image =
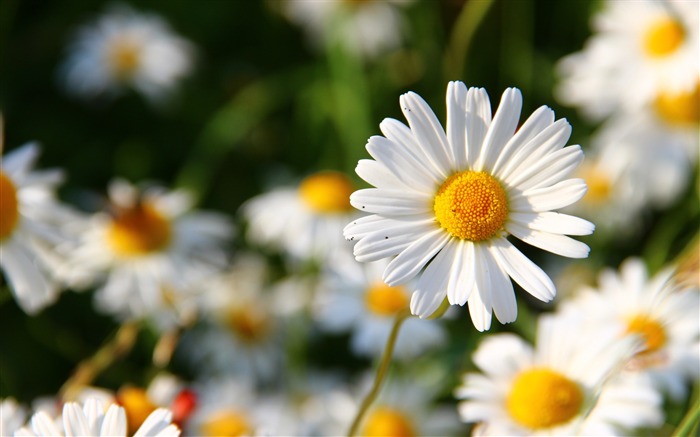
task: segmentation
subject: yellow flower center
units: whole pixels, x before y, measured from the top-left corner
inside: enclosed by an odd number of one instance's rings
[[[239,307],[231,309],[228,314],[226,320],[227,325],[236,337],[247,343],[256,343],[266,338],[270,330],[270,319],[268,314],[263,310],[251,307]]]
[[[434,200],[434,211],[437,222],[453,236],[463,239],[474,241],[481,241],[489,239],[502,229],[508,215],[508,202],[505,190],[494,177],[484,172],[464,171],[450,176],[438,190]]]
[[[697,125],[700,121],[700,81],[692,91],[677,93],[673,94],[667,93],[660,93],[655,100],[654,105],[655,110],[662,120],[669,124],[682,126],[685,125]]]
[[[669,17],[664,17],[655,21],[646,31],[643,37],[643,43],[644,49],[648,56],[656,58],[666,56],[676,51],[683,42],[685,37],[685,31],[681,24],[676,20]]]
[[[0,242],[12,234],[19,220],[19,207],[15,185],[4,172],[0,171]]]
[[[166,248],[171,241],[171,225],[168,219],[147,203],[140,203],[132,208],[118,211],[107,231],[107,239],[114,252],[123,256],[140,256],[160,251]]]
[[[637,315],[627,319],[627,333],[631,333],[640,335],[644,341],[644,350],[639,354],[646,354],[654,352],[658,350],[664,346],[666,342],[666,333],[661,323],[645,315]]]
[[[308,207],[314,211],[320,213],[342,213],[352,210],[349,199],[354,190],[354,186],[348,177],[341,173],[329,171],[325,171],[310,175],[301,182],[299,188],[299,194]]]
[[[584,164],[579,170],[579,174],[586,182],[588,189],[583,199],[587,203],[596,205],[604,203],[609,200],[612,193],[612,183],[607,173],[592,165],[588,165]]]
[[[410,437],[417,436],[410,418],[403,413],[393,409],[385,407],[381,407],[376,409],[369,415],[367,419],[361,435],[369,437]]]
[[[108,57],[108,61],[115,76],[123,79],[133,75],[138,68],[140,63],[141,49],[137,42],[129,38],[121,36],[115,39],[109,47]]]
[[[125,410],[129,434],[133,435],[139,428],[147,418],[158,406],[152,403],[144,389],[135,387],[122,387],[117,394],[117,401]]]
[[[367,308],[373,313],[384,316],[390,316],[394,315],[403,309],[408,307],[409,301],[409,297],[405,288],[401,286],[397,286],[391,287],[382,282],[377,282],[369,287],[366,292],[365,301]]]
[[[215,413],[212,418],[204,422],[200,427],[200,431],[199,435],[203,437],[237,437],[251,434],[253,430],[245,415],[235,410],[228,410]]]
[[[554,371],[544,368],[534,368],[522,372],[516,376],[506,400],[507,410],[514,421],[530,429],[544,429],[564,424],[571,420],[580,412],[584,398],[582,390],[577,383]]]

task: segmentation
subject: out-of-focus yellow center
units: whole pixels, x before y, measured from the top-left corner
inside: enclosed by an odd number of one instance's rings
[[[128,257],[145,255],[160,251],[166,248],[171,241],[171,222],[159,212],[147,203],[138,203],[134,208],[118,210],[107,231],[107,239],[112,249],[119,255]]]
[[[244,414],[234,410],[226,410],[214,414],[212,418],[206,421],[200,426],[199,435],[203,437],[237,437],[251,434],[253,430],[248,420]]]
[[[139,428],[147,418],[157,407],[152,403],[144,389],[135,387],[122,387],[117,394],[117,401],[125,410],[129,434],[133,435]]]
[[[367,308],[372,312],[379,315],[386,316],[394,315],[403,309],[407,308],[409,303],[409,296],[406,290],[403,286],[389,286],[382,282],[376,282],[369,287],[366,292],[365,301]]]
[[[637,315],[627,319],[627,333],[631,333],[640,335],[644,341],[644,348],[639,354],[646,354],[654,352],[658,350],[664,346],[666,342],[666,335],[664,327],[656,320],[645,315]]]
[[[0,242],[12,234],[19,220],[19,207],[15,185],[4,172],[0,171]]]
[[[612,193],[612,182],[606,172],[599,168],[593,165],[587,165],[585,164],[579,168],[579,174],[586,182],[588,188],[583,200],[587,203],[595,205],[602,204],[609,200]]]
[[[700,122],[700,81],[692,91],[677,93],[662,93],[657,96],[654,102],[654,107],[660,118],[670,125],[687,126],[698,125]]]
[[[271,326],[270,315],[261,309],[250,306],[245,307],[239,307],[233,308],[228,312],[226,320],[227,325],[236,337],[247,343],[256,343],[266,338],[270,330]]]
[[[299,194],[308,207],[314,211],[320,213],[342,213],[352,210],[349,199],[354,190],[354,186],[348,177],[341,173],[329,171],[324,171],[309,176],[302,181],[299,186]]]
[[[492,176],[485,172],[464,171],[450,176],[439,188],[434,200],[434,211],[437,222],[453,236],[464,240],[479,241],[488,240],[502,229],[508,216],[508,203],[506,193],[500,183]]]
[[[367,418],[361,435],[369,437],[412,437],[417,435],[410,418],[405,414],[397,410],[386,407],[380,407],[371,412]]]
[[[532,429],[544,429],[564,424],[579,414],[584,400],[583,392],[577,383],[557,372],[544,368],[534,368],[522,372],[516,376],[506,400],[506,408],[513,420],[525,427]]]
[[[665,17],[657,19],[644,33],[643,40],[644,50],[648,56],[656,58],[667,56],[675,52],[685,39],[685,31],[681,24],[676,20],[670,17]]]
[[[112,42],[108,49],[108,61],[114,75],[120,78],[126,78],[134,74],[139,67],[141,55],[141,48],[137,41],[126,37],[117,37]]]

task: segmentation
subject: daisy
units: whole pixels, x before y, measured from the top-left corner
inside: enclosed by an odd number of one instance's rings
[[[251,242],[282,251],[292,259],[305,261],[312,260],[321,261],[339,251],[350,251],[350,246],[342,239],[342,230],[347,221],[356,215],[349,201],[349,197],[355,188],[350,179],[342,173],[330,171],[322,171],[308,176],[294,187],[286,187],[274,189],[250,200],[243,205],[242,212],[248,223],[247,237]]]
[[[467,373],[454,393],[461,401],[458,406],[462,421],[479,423],[474,432],[478,435],[591,435],[596,431],[604,430],[602,435],[616,435],[622,433],[622,426],[629,428],[661,425],[663,418],[660,411],[661,398],[652,387],[641,385],[610,385],[610,381],[637,349],[637,338],[619,336],[614,330],[602,325],[591,328],[562,317],[542,316],[539,321],[537,343],[534,348],[515,335],[508,333],[489,336],[479,345],[472,358],[481,373]]]
[[[53,420],[49,415],[41,411],[32,416],[30,423],[16,432],[15,436],[49,436],[72,435],[97,436],[156,436],[163,437],[180,435],[180,429],[171,423],[172,413],[165,409],[158,409],[151,413],[140,427],[132,434],[127,434],[127,416],[123,408],[115,404],[111,404],[108,409],[99,399],[90,398],[83,404],[72,402],[64,404],[62,414],[57,420]]]
[[[409,309],[410,292],[407,287],[401,286],[389,287],[382,280],[382,273],[388,262],[380,261],[366,264],[353,263],[348,271],[329,273],[320,281],[315,307],[315,316],[322,328],[330,332],[340,332],[351,331],[351,348],[355,354],[371,357],[378,357],[382,354],[398,312]],[[404,322],[396,340],[394,354],[396,358],[405,360],[415,358],[429,349],[441,346],[446,340],[446,333],[438,321],[409,318]]]
[[[561,61],[559,69],[563,79],[556,93],[562,102],[580,107],[583,113],[594,119],[600,119],[621,109],[627,112],[632,112],[656,99],[661,92],[678,93],[691,91],[696,87],[700,73],[700,59],[697,54],[700,49],[700,5],[696,2],[643,0],[632,2],[606,1],[602,11],[593,18],[593,26],[595,33],[588,41],[583,51],[568,56]]]
[[[63,224],[74,218],[74,214],[55,198],[55,191],[63,179],[63,172],[57,169],[38,171],[32,170],[40,151],[37,144],[29,143],[5,155],[0,162],[0,267],[19,306],[28,314],[33,314],[54,301],[58,294],[58,289],[49,260],[54,246],[69,237],[59,229]]]
[[[152,14],[141,14],[124,5],[119,5],[112,8],[94,22],[85,25],[77,31],[69,47],[69,54],[60,72],[67,91],[77,96],[91,98],[104,94],[113,95],[119,94],[125,87],[131,87],[155,102],[168,94],[179,80],[190,71],[192,66],[193,48],[189,42],[174,34],[169,25],[159,16]]]
[[[204,284],[205,292],[202,296],[203,322],[186,333],[180,346],[180,352],[187,360],[194,364],[199,375],[228,375],[235,374],[253,380],[268,380],[279,374],[283,362],[282,323],[275,310],[270,304],[267,294],[267,270],[263,259],[250,255],[239,257],[228,272],[213,278]]]
[[[22,406],[13,398],[7,398],[3,399],[0,399],[0,436],[10,436],[17,430],[22,427],[26,420],[26,409]]]
[[[598,324],[618,326],[619,335],[627,333],[641,336],[645,340],[644,348],[626,365],[626,373],[638,373],[648,379],[660,390],[667,393],[675,400],[681,400],[687,393],[687,382],[699,378],[698,369],[700,365],[700,317],[698,313],[700,306],[700,296],[697,285],[686,288],[678,287],[671,278],[673,269],[666,269],[649,278],[646,267],[640,259],[630,258],[621,265],[619,273],[606,269],[599,276],[599,288],[585,287],[569,300],[562,302],[561,310],[566,313],[584,314]]]
[[[185,318],[181,311],[189,307],[190,300],[203,279],[222,270],[227,258],[222,247],[231,237],[232,228],[228,220],[218,213],[193,211],[193,200],[189,193],[182,191],[170,191],[154,186],[140,189],[123,180],[114,180],[109,187],[110,213],[96,213],[88,219],[78,244],[63,248],[68,259],[62,270],[62,276],[74,286],[84,287],[105,281],[97,291],[96,300],[99,307],[105,311],[124,317],[141,317],[166,309],[173,315],[171,324]]]
[[[399,46],[403,38],[404,24],[401,13],[401,8],[411,3],[411,0],[328,0],[324,1],[304,0],[287,0],[281,4],[284,14],[292,21],[302,26],[307,33],[310,43],[320,50],[330,43],[339,43],[358,57],[373,58]]]
[[[501,323],[513,322],[518,314],[510,277],[532,295],[543,301],[551,301],[556,291],[550,278],[506,239],[510,234],[529,244],[566,257],[583,258],[588,256],[588,246],[565,235],[588,235],[595,227],[585,220],[551,211],[573,204],[586,193],[586,184],[582,179],[566,179],[584,158],[579,145],[564,147],[572,129],[565,120],[554,121],[553,111],[543,105],[517,129],[522,102],[520,91],[514,88],[506,89],[493,120],[488,96],[482,88],[467,88],[462,82],[450,82],[447,93],[447,134],[426,102],[414,93],[404,94],[399,101],[411,128],[393,119],[386,119],[379,125],[385,136],[372,136],[366,148],[376,160],[360,160],[356,170],[358,175],[377,188],[359,190],[351,195],[351,204],[362,211],[373,214],[348,224],[344,232],[347,239],[357,241],[353,251],[357,260],[363,262],[396,256],[385,269],[382,280],[394,287],[418,276],[410,304],[411,312],[423,318],[432,315],[446,296],[450,304],[468,305],[473,323],[480,332],[490,327],[492,308]]]

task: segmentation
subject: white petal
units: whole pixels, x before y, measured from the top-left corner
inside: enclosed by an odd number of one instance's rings
[[[466,240],[453,243],[456,247],[455,253],[447,289],[447,296],[450,304],[463,306],[467,301],[475,283],[474,243]]]
[[[525,145],[542,131],[554,122],[554,112],[546,106],[541,106],[526,120],[504,147],[496,161],[493,167],[492,174],[500,176],[502,167],[511,160],[511,157],[521,149]]]
[[[100,431],[100,436],[125,436],[127,432],[127,421],[125,411],[123,408],[113,403],[106,412]]]
[[[415,161],[423,167],[425,171],[431,174],[433,180],[437,181],[444,180],[448,175],[443,171],[435,160],[429,153],[429,152],[418,144],[410,129],[398,120],[387,118],[380,123],[380,129],[385,137],[404,148],[406,153],[413,155],[415,157]]]
[[[424,234],[435,228],[429,227],[427,223],[421,224],[416,224],[411,222],[406,226],[396,226],[367,235],[355,244],[353,251],[357,261],[362,262],[376,261],[381,259],[399,254]]]
[[[7,280],[19,306],[28,314],[33,314],[53,301],[56,295],[55,291],[49,283],[40,269],[34,263],[30,252],[14,238],[10,237],[0,245],[0,265],[5,272]]]
[[[447,110],[447,135],[456,169],[466,169],[468,164],[467,157],[466,131],[467,95],[467,89],[463,82],[449,82],[446,96]]]
[[[172,414],[169,410],[162,408],[158,408],[149,415],[134,435],[134,437],[141,437],[158,435],[169,426],[172,419]]]
[[[473,354],[472,359],[478,368],[488,375],[504,378],[511,377],[519,372],[521,368],[526,368],[530,366],[533,355],[533,350],[531,345],[530,345],[517,335],[509,333],[492,334],[484,339]]]
[[[524,190],[548,186],[561,181],[570,175],[581,163],[584,157],[582,150],[579,145],[573,145],[557,151],[545,157],[528,169],[522,174],[514,174],[513,181],[519,189]]]
[[[381,163],[400,180],[407,186],[419,191],[425,191],[434,192],[440,181],[432,176],[419,162],[412,153],[408,153],[406,149],[390,140],[381,136],[374,136],[369,139],[366,149],[377,161]]]
[[[502,149],[507,142],[514,134],[517,127],[522,107],[522,96],[520,92],[517,88],[507,88],[503,94],[498,108],[491,124],[487,132],[479,155],[474,165],[474,169],[478,171],[485,170],[491,172],[496,161]]]
[[[467,111],[466,115],[467,143],[467,157],[470,162],[475,161],[478,157],[483,144],[486,133],[491,122],[491,108],[488,95],[484,88],[469,88],[467,95]]]
[[[586,258],[590,252],[590,248],[586,244],[563,235],[551,234],[551,233],[532,230],[515,223],[509,223],[506,230],[514,236],[531,245],[550,252],[563,256],[573,258]]]
[[[555,210],[569,205],[581,199],[585,194],[587,190],[587,185],[583,179],[568,179],[551,186],[531,189],[524,192],[515,194],[511,196],[509,207],[512,211],[521,212],[528,212],[535,211],[537,212]]]
[[[405,116],[409,123],[412,132],[420,146],[426,150],[433,158],[443,173],[448,174],[455,170],[454,163],[450,158],[451,154],[449,150],[449,145],[443,128],[432,110],[424,100],[420,96],[413,92],[409,92],[400,97],[401,108]]]
[[[356,174],[372,186],[383,189],[404,189],[409,188],[401,181],[388,169],[382,164],[376,161],[368,159],[360,159],[355,169]]]
[[[374,213],[386,216],[400,216],[422,214],[429,214],[432,208],[431,202],[432,198],[416,192],[411,192],[396,190],[389,190],[370,188],[356,191],[350,196],[350,203],[356,208],[364,212]]]
[[[90,430],[88,422],[79,404],[73,402],[69,402],[64,405],[62,414],[65,433],[67,437],[74,436],[90,436],[93,434]]]
[[[37,142],[31,142],[9,152],[4,156],[2,158],[1,163],[3,171],[7,173],[12,180],[19,182],[24,176],[34,165],[40,153],[40,148]]]
[[[476,266],[476,287],[471,293],[468,301],[468,305],[472,321],[476,329],[482,332],[490,328],[492,316],[491,276],[489,269],[489,263],[485,260],[485,256],[483,252],[485,249],[483,245],[475,244],[475,255],[474,259]]]
[[[553,283],[547,274],[513,245],[503,237],[490,242],[491,248],[491,252],[500,266],[504,269],[507,274],[526,291],[538,299],[544,302],[548,302],[553,299],[556,293],[556,289]]]
[[[527,213],[513,212],[509,213],[509,220],[516,222],[530,229],[558,234],[569,235],[589,235],[594,231],[595,225],[589,221],[573,216],[556,212]]]
[[[366,234],[378,231],[387,227],[393,220],[373,214],[366,216],[357,219],[345,226],[343,233],[344,237],[349,240],[358,240],[364,237]]]
[[[486,260],[489,264],[489,270],[491,274],[490,280],[491,284],[491,291],[493,306],[493,310],[498,320],[502,323],[509,323],[515,321],[517,317],[517,304],[513,286],[509,277],[497,261],[494,260],[488,248],[483,251]]]
[[[388,285],[393,286],[406,282],[415,276],[444,246],[448,241],[450,236],[441,228],[421,237],[389,263],[384,272],[383,279]]]
[[[417,282],[416,289],[411,297],[410,308],[412,313],[422,318],[432,315],[438,308],[444,299],[446,294],[446,287],[450,269],[453,261],[454,244],[448,243],[427,266]]]
[[[102,419],[104,414],[104,406],[100,400],[96,398],[91,397],[86,400],[83,407],[83,411],[87,419],[88,425],[92,435],[99,433],[100,425]]]
[[[43,411],[39,411],[32,416],[31,421],[31,427],[35,434],[39,436],[59,436],[63,434],[63,431],[58,429],[56,425],[53,420],[47,413]]]

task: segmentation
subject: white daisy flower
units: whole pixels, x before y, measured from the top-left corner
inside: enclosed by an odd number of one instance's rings
[[[114,180],[109,187],[109,196],[112,206],[111,213],[97,213],[90,218],[78,244],[64,249],[67,255],[67,262],[63,269],[63,277],[75,286],[88,286],[95,282],[105,281],[97,291],[96,300],[99,307],[105,311],[125,317],[143,317],[164,309],[174,314],[173,323],[185,317],[180,311],[190,308],[190,300],[203,280],[222,270],[228,259],[222,247],[232,235],[232,228],[228,220],[219,213],[192,211],[193,199],[184,191],[170,191],[154,186],[141,190],[123,180]]]
[[[14,432],[22,427],[26,420],[26,409],[18,403],[15,399],[10,397],[11,398],[0,399],[0,436],[11,436]]]
[[[399,46],[402,41],[404,26],[400,8],[412,3],[412,0],[327,0],[323,1],[307,0],[287,0],[281,4],[283,12],[290,20],[302,26],[308,34],[309,42],[319,50],[330,43],[340,43],[358,57],[373,58]]]
[[[414,93],[404,94],[399,101],[411,129],[394,119],[386,119],[379,125],[385,136],[371,136],[366,149],[376,160],[360,160],[356,172],[376,188],[355,191],[350,198],[353,206],[372,215],[354,221],[345,228],[345,238],[357,241],[353,251],[357,260],[363,262],[396,256],[385,269],[383,279],[390,287],[402,284],[418,276],[410,304],[411,312],[421,317],[431,316],[446,296],[450,304],[468,305],[476,329],[483,330],[490,328],[492,308],[502,323],[515,321],[517,306],[509,276],[539,300],[550,301],[557,292],[550,278],[506,239],[510,234],[529,244],[560,255],[575,258],[587,258],[589,247],[565,235],[588,235],[595,227],[585,220],[551,211],[573,204],[586,193],[584,180],[566,178],[584,159],[579,145],[564,147],[572,129],[563,118],[555,122],[553,111],[545,106],[541,107],[518,128],[522,99],[519,89],[511,88],[505,91],[498,110],[492,120],[488,96],[482,88],[467,88],[462,82],[450,82],[447,93],[447,134],[426,102]]]
[[[266,380],[279,375],[283,362],[282,323],[267,297],[267,271],[263,259],[252,256],[238,257],[229,272],[215,277],[203,285],[206,291],[203,295],[204,323],[188,331],[182,339],[179,349],[184,358],[193,363],[199,375],[229,375],[234,374],[252,380]]]
[[[64,177],[62,171],[56,169],[39,171],[34,171],[33,167],[39,155],[39,147],[34,143],[30,143],[6,154],[0,161],[0,255],[0,267],[19,306],[27,313],[33,314],[54,301],[58,294],[58,289],[49,260],[52,256],[53,246],[65,240],[67,236],[59,229],[63,224],[75,218],[73,213],[55,198],[55,190]]]
[[[172,90],[178,81],[192,69],[193,46],[189,42],[174,34],[169,25],[159,16],[152,14],[141,14],[124,5],[119,5],[112,8],[94,22],[85,25],[78,30],[69,48],[69,54],[60,72],[67,91],[77,96],[91,98],[104,94],[113,95],[119,94],[126,87],[131,87],[153,101],[161,100]]]
[[[580,107],[583,113],[595,119],[601,119],[621,109],[627,112],[632,112],[655,100],[661,92],[675,93],[692,91],[697,85],[700,74],[700,31],[700,6],[697,2],[641,0],[632,2],[606,1],[604,9],[593,18],[593,26],[595,33],[588,41],[583,51],[568,56],[561,61],[559,68],[563,79],[557,91],[558,97],[562,102]]]
[[[111,404],[108,409],[99,399],[90,398],[83,404],[72,402],[64,404],[62,414],[57,420],[53,420],[49,415],[42,411],[38,412],[32,416],[30,423],[16,432],[14,436],[61,436],[65,435],[104,436],[156,436],[160,437],[179,436],[180,432],[179,428],[171,423],[172,413],[164,408],[153,411],[139,428],[133,433],[127,434],[127,416],[124,409],[116,404]]]
[[[315,303],[315,317],[321,328],[331,332],[341,332],[352,331],[350,343],[353,352],[361,356],[378,357],[382,354],[398,312],[409,309],[410,290],[402,285],[391,287],[382,282],[382,274],[388,262],[381,261],[366,264],[352,263],[353,268],[343,272],[328,273],[320,282]],[[405,320],[398,335],[394,349],[394,356],[400,360],[413,359],[429,349],[441,346],[446,340],[446,332],[438,321],[410,318]]]
[[[243,213],[248,222],[247,238],[252,242],[282,251],[294,260],[311,260],[322,261],[339,251],[349,251],[350,247],[342,237],[342,229],[356,214],[349,201],[350,195],[355,188],[350,179],[342,173],[330,171],[323,171],[311,175],[302,180],[296,187],[278,188],[249,200],[242,208]]]
[[[619,336],[615,330],[602,325],[595,330],[562,317],[542,316],[539,321],[537,343],[535,349],[518,337],[509,333],[489,336],[479,346],[473,356],[473,361],[482,373],[467,373],[454,394],[462,400],[457,407],[463,421],[478,423],[475,435],[593,435],[596,431],[608,436],[624,433],[622,427],[659,426],[664,420],[660,410],[661,398],[652,387],[638,384],[619,385],[622,381],[608,383],[638,348],[637,338]]]
[[[584,314],[597,324],[618,326],[618,333],[629,333],[641,336],[645,342],[644,349],[635,356],[626,367],[627,373],[638,373],[649,379],[658,389],[669,394],[674,400],[680,400],[686,395],[688,382],[699,378],[698,369],[700,365],[700,296],[697,286],[684,289],[677,287],[671,278],[673,269],[665,269],[650,279],[642,261],[632,257],[621,264],[619,273],[606,269],[599,276],[599,289],[587,287],[580,290],[578,294],[563,302],[561,309],[566,313]]]

